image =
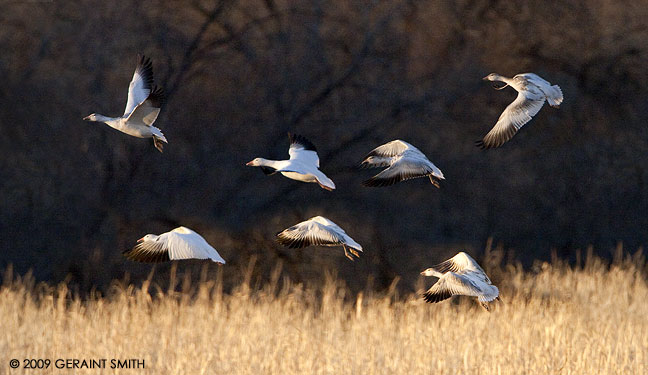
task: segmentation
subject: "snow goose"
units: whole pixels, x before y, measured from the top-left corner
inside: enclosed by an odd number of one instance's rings
[[[84,120],[89,121],[101,122],[105,123],[111,127],[129,135],[140,138],[153,138],[154,145],[161,153],[163,150],[163,143],[168,143],[161,130],[151,125],[157,120],[164,98],[163,90],[159,87],[153,85],[153,79],[152,64],[150,59],[144,56],[139,56],[138,63],[132,79],[130,83],[127,102],[124,114],[120,117],[110,117],[95,113],[85,117]]]
[[[559,107],[563,100],[563,95],[559,85],[552,85],[547,81],[533,73],[518,74],[512,78],[503,77],[495,73],[492,73],[482,79],[484,80],[505,82],[505,85],[496,89],[500,90],[508,86],[513,87],[518,93],[517,98],[503,111],[494,127],[483,139],[476,142],[477,146],[483,149],[495,148],[500,146],[512,138],[521,127],[531,120],[533,116],[537,114],[544,104],[545,100],[553,107]]]
[[[124,251],[123,255],[130,260],[142,262],[161,262],[173,260],[192,259],[208,259],[220,264],[225,264],[225,261],[212,246],[210,246],[202,236],[188,228],[182,226],[160,235],[148,234],[138,240],[138,244],[134,248]]]
[[[290,248],[304,248],[312,245],[325,246],[342,246],[346,257],[353,261],[354,259],[351,255],[359,256],[358,252],[362,252],[362,246],[349,237],[343,229],[330,220],[321,216],[314,217],[290,227],[277,234],[277,241],[282,244]]]
[[[477,263],[474,259],[464,252],[460,252],[452,258],[421,272],[421,275],[438,277],[440,279],[422,296],[426,302],[435,303],[449,298],[454,295],[464,295],[477,297],[481,305],[488,311],[490,311],[489,302],[495,299],[499,300],[499,291],[497,287],[493,285],[484,271]]]
[[[427,158],[420,150],[408,143],[400,140],[395,140],[376,148],[369,153],[362,162],[362,166],[367,167],[389,167],[376,175],[362,183],[366,186],[377,187],[393,185],[398,182],[414,178],[423,177],[428,176],[432,184],[438,188],[439,186],[439,180],[444,179],[443,173],[431,162]]]
[[[289,150],[290,160],[269,160],[262,158],[257,158],[245,164],[249,166],[259,166],[265,174],[270,175],[278,172],[291,179],[299,181],[317,183],[324,189],[331,191],[336,188],[332,180],[319,170],[319,158],[315,146],[303,136],[289,133],[290,145]]]

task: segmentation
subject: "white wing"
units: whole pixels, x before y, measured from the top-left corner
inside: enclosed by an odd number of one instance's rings
[[[348,246],[357,250],[362,251],[362,246],[354,240],[340,227],[336,224],[330,220],[321,216],[317,216],[309,219],[324,225],[331,230],[335,232],[342,237],[344,244]]]
[[[439,179],[444,179],[443,173],[419,151],[415,152],[408,150],[402,156],[394,158],[391,166],[370,179],[362,183],[366,186],[376,187],[392,185],[398,182],[414,178],[423,177],[431,175]]]
[[[537,86],[545,86],[550,87],[551,85],[550,83],[536,74],[534,73],[521,73],[523,74],[518,74],[513,78],[518,77],[523,77],[529,82],[536,85]]]
[[[278,241],[284,245],[291,248],[301,248],[313,245],[328,246],[345,245],[359,251],[362,251],[362,247],[344,232],[344,230],[331,221],[320,216],[318,216],[297,224],[277,234]]]
[[[303,163],[308,164],[313,164],[319,168],[319,159],[316,148],[309,140],[302,136],[295,134],[289,133],[290,145],[289,152],[290,160],[297,160]]]
[[[383,157],[388,158],[396,156],[401,155],[407,150],[412,150],[418,152],[422,154],[417,148],[408,143],[401,140],[394,140],[378,147],[374,149],[368,154],[365,157],[363,162],[372,156],[379,158]]]
[[[208,244],[204,238],[197,233],[185,227],[179,227],[166,234],[168,238],[169,257],[173,260],[180,259],[210,259],[215,262],[225,264],[225,261],[212,246]]]
[[[446,299],[454,295],[462,295],[478,297],[480,301],[491,301],[499,295],[488,290],[492,288],[485,288],[480,287],[481,282],[474,280],[469,276],[457,274],[452,272],[448,272],[441,277],[423,296],[423,297],[426,302],[435,303]],[[497,290],[495,287],[491,289]]]
[[[171,231],[163,234],[152,241],[145,241],[137,245],[131,250],[123,253],[128,259],[144,262],[158,262],[171,260],[194,259],[209,259],[217,263],[226,264],[225,260],[219,255],[217,251],[204,240],[204,238],[197,233],[185,227],[179,227]]]
[[[164,100],[164,95],[163,90],[159,87],[155,87],[146,99],[135,107],[128,117],[126,122],[128,122],[150,126],[155,122],[160,112],[160,110]]]
[[[537,114],[544,104],[545,98],[543,94],[526,91],[521,91],[516,98],[502,113],[498,121],[488,134],[482,140],[477,142],[478,146],[484,149],[492,148],[500,146],[512,138],[521,127],[531,120],[533,116]]]
[[[153,84],[153,79],[152,64],[150,59],[142,55],[143,56],[139,56],[139,61],[129,86],[128,99],[123,117],[128,117],[134,109],[148,97],[151,92]]]
[[[486,283],[490,284],[491,283],[485,272],[474,259],[464,252],[460,252],[453,257],[439,264],[430,267],[443,274],[448,272],[461,273],[471,272],[478,273],[483,275],[483,279]]]
[[[290,248],[302,248],[313,245],[342,245],[343,239],[339,234],[334,231],[329,229],[326,225],[321,224],[312,220],[307,220],[288,228],[277,234],[278,242]]]

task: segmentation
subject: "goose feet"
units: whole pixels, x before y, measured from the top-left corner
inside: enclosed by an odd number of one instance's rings
[[[359,258],[359,254],[356,250],[351,248],[346,248],[348,247],[344,246],[343,247],[345,254],[345,256],[352,261],[356,260],[354,259],[352,255],[354,255]]]

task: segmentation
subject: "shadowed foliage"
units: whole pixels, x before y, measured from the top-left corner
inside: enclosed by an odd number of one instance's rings
[[[19,274],[33,268],[36,279],[57,281],[68,277],[83,290],[103,289],[126,272],[140,278],[148,274],[150,266],[130,263],[120,255],[146,233],[161,233],[182,224],[199,232],[228,260],[224,280],[240,271],[252,255],[259,258],[258,277],[269,278],[271,265],[283,260],[285,273],[297,281],[323,278],[322,269],[335,267],[352,288],[385,288],[398,275],[409,289],[421,269],[463,249],[477,258],[489,237],[527,265],[534,258],[547,258],[551,246],[560,256],[575,258],[577,250],[591,244],[604,256],[620,240],[631,250],[645,244],[648,225],[648,140],[647,1],[637,1],[473,1],[229,0],[172,2],[127,0],[120,2],[5,2],[0,17],[0,187],[0,270],[12,263]],[[497,150],[481,150],[473,144],[487,133],[516,94],[510,87],[498,92],[480,79],[493,71],[507,76],[532,71],[562,88],[565,99],[559,110],[547,106],[511,140]],[[166,102],[155,124],[169,140],[162,155],[148,141],[127,136],[104,125],[80,120],[90,112],[121,115],[138,53],[151,57],[156,83],[165,89]],[[374,190],[361,185],[370,175],[356,167],[368,150],[395,138],[414,142],[447,177],[439,190],[426,179],[417,179]],[[244,164],[255,157],[287,158],[286,132],[300,134],[317,145],[323,171],[337,184],[334,192],[284,178],[267,178]],[[325,248],[289,250],[274,242],[275,232],[314,215],[325,215],[350,232],[365,250],[357,262],[347,262],[340,252]],[[200,266],[200,262],[184,262],[189,270]],[[168,265],[159,265],[158,274],[168,273]]]

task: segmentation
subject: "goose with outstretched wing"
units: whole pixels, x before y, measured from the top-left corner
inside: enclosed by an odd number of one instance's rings
[[[322,216],[317,216],[290,227],[277,234],[277,241],[282,244],[290,248],[304,248],[312,245],[321,246],[342,246],[345,252],[345,256],[351,260],[354,260],[353,256],[359,257],[359,252],[363,251],[361,245],[347,235],[345,231],[332,221]]]
[[[408,143],[401,140],[394,140],[376,148],[369,153],[362,162],[361,166],[370,168],[383,167],[387,167],[383,171],[362,183],[366,186],[375,187],[379,187],[392,185],[398,182],[421,177],[429,177],[431,183],[438,188],[439,186],[439,181],[444,179],[444,175],[420,150]]]
[[[270,160],[262,158],[256,158],[245,164],[248,166],[260,167],[265,174],[270,175],[278,172],[288,178],[299,181],[311,183],[317,183],[324,189],[331,191],[335,189],[334,182],[319,170],[319,159],[316,148],[309,140],[302,136],[289,133],[290,146],[288,151],[290,156],[288,160]]]
[[[102,122],[117,130],[132,136],[140,138],[152,138],[155,146],[161,153],[163,150],[163,143],[168,143],[163,133],[158,128],[153,126],[160,112],[164,99],[164,94],[162,88],[153,85],[153,79],[152,64],[150,59],[144,56],[139,56],[137,66],[129,86],[128,98],[124,114],[120,117],[110,117],[95,113],[84,117],[85,121]]]
[[[452,258],[425,270],[420,274],[426,276],[433,276],[439,279],[431,288],[424,293],[423,297],[426,302],[434,303],[442,301],[449,298],[454,295],[463,295],[476,297],[482,306],[488,311],[491,311],[488,303],[496,299],[499,300],[499,291],[497,287],[493,285],[484,271],[474,259],[464,252],[460,252]]]
[[[546,100],[551,107],[559,107],[563,100],[563,95],[559,85],[552,85],[547,81],[533,73],[518,74],[512,78],[507,78],[495,73],[492,73],[482,79],[483,80],[505,82],[504,86],[497,88],[499,90],[509,86],[513,87],[518,93],[516,99],[503,111],[494,127],[491,130],[483,139],[476,142],[477,146],[483,149],[495,148],[499,147],[512,138],[520,128],[530,121],[540,110]]]
[[[173,260],[194,259],[209,259],[214,262],[221,264],[227,263],[212,246],[199,234],[188,228],[182,226],[160,235],[148,234],[138,240],[137,245],[130,249],[123,252],[123,255],[130,260],[141,262],[161,262]]]

